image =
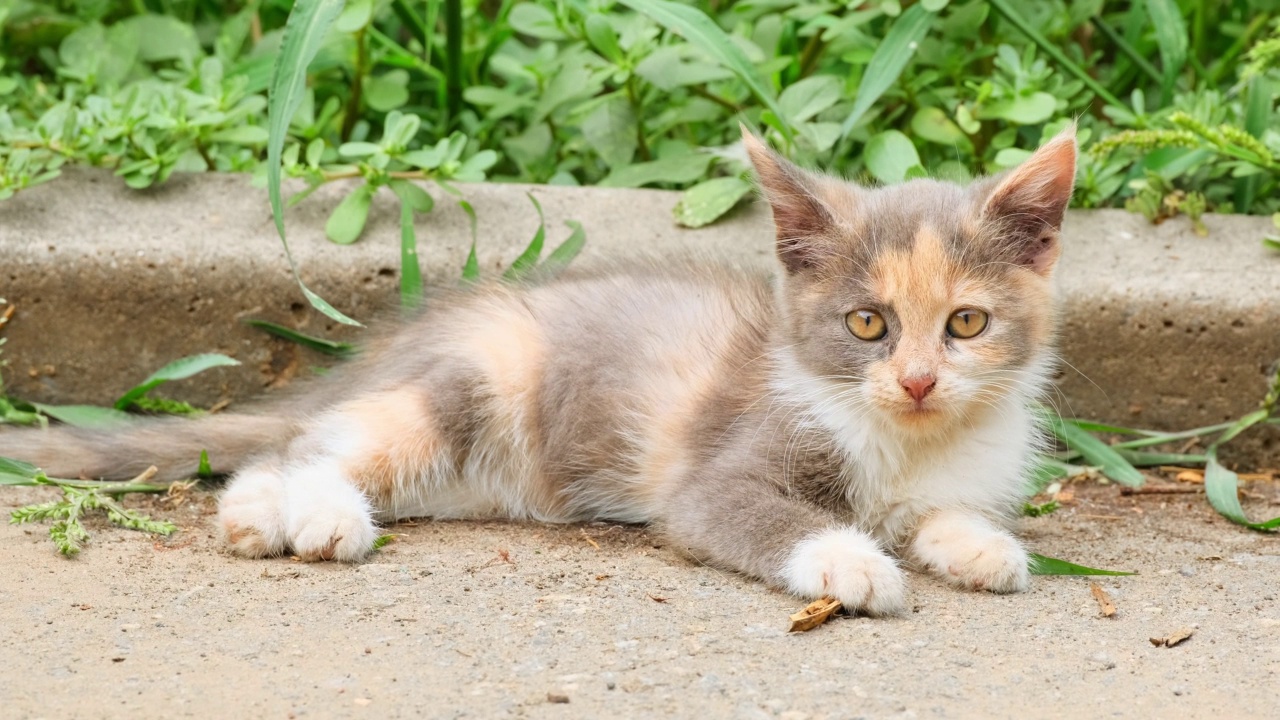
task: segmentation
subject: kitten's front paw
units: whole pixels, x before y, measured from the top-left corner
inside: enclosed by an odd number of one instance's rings
[[[330,560],[349,562],[361,560],[371,551],[378,532],[372,518],[372,510],[365,496],[334,469],[319,464],[291,470],[286,478],[289,498],[286,516],[288,542],[294,553],[305,561]]]
[[[284,514],[285,502],[284,478],[271,466],[262,465],[239,472],[229,480],[227,487],[219,499],[219,523],[226,541],[234,553],[247,557],[256,558],[280,555],[284,552],[287,540]]]
[[[932,518],[921,529],[912,545],[913,555],[925,568],[955,584],[968,589],[983,590],[999,593],[1025,592],[1030,586],[1029,556],[1017,540],[1007,533],[994,527],[981,518],[959,514],[949,514]]]
[[[806,598],[815,598],[825,595],[836,597],[849,612],[862,611],[872,615],[887,615],[900,613],[905,606],[905,584],[903,574],[894,561],[882,551],[876,542],[865,533],[853,527],[825,531],[800,542],[795,548],[784,570],[789,590]]]

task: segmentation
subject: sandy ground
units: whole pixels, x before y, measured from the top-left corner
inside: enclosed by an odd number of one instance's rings
[[[178,508],[144,497],[131,502],[177,522],[184,529],[168,540],[94,524],[92,544],[75,561],[57,557],[43,527],[4,526],[0,534],[0,714],[7,718],[180,717],[556,717],[848,718],[909,717],[1258,717],[1274,715],[1280,696],[1280,538],[1240,530],[1215,515],[1199,496],[1120,497],[1115,487],[1081,487],[1072,505],[1048,517],[1024,520],[1023,537],[1038,552],[1098,566],[1138,570],[1141,575],[1102,581],[1120,612],[1103,619],[1085,578],[1041,577],[1025,596],[957,592],[919,574],[911,577],[911,613],[896,619],[839,618],[807,634],[787,634],[787,616],[803,604],[738,576],[694,564],[638,527],[449,522],[397,525],[398,540],[360,566],[241,560],[222,553],[214,536],[212,494],[199,492]],[[49,490],[21,488],[0,492],[2,510],[52,495]],[[1154,648],[1147,638],[1196,627],[1195,637],[1174,648]]]

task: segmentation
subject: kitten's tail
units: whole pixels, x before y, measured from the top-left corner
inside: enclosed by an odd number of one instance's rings
[[[44,429],[0,429],[0,456],[25,461],[43,469],[49,477],[105,479],[126,479],[135,477],[153,465],[159,468],[155,480],[170,481],[191,478],[197,474],[202,451],[207,452],[212,472],[218,474],[232,472],[253,456],[282,448],[295,433],[294,423],[282,416],[227,413],[212,415],[197,419],[175,418],[137,420],[130,425],[109,429],[88,429],[54,425]]]

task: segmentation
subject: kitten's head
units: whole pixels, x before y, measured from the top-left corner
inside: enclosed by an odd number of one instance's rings
[[[859,406],[897,425],[923,430],[945,428],[1011,396],[1034,397],[1043,385],[1055,322],[1051,275],[1059,254],[1059,231],[1073,187],[1077,152],[1073,127],[1049,141],[1017,169],[964,186],[930,180],[916,180],[873,190],[798,169],[744,132],[744,140],[773,211],[782,270],[779,300],[784,316],[787,351],[810,377],[820,378],[834,395],[813,400]]]

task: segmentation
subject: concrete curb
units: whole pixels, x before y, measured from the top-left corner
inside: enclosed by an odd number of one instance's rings
[[[245,175],[178,176],[160,189],[135,193],[107,173],[75,169],[59,180],[0,202],[0,295],[18,307],[5,332],[9,392],[34,401],[105,403],[172,358],[214,350],[240,358],[243,366],[209,372],[171,391],[194,402],[209,404],[224,398],[245,399],[326,359],[246,327],[239,320],[256,316],[324,336],[353,339],[359,334],[310,311],[290,277],[262,189],[251,188]],[[1154,227],[1130,213],[1109,211],[1072,211],[1067,222],[1061,284],[1065,302],[1058,404],[1064,414],[1155,428],[1185,428],[1229,420],[1252,409],[1263,391],[1267,366],[1280,355],[1280,257],[1259,246],[1270,220],[1240,216],[1208,216],[1209,238],[1199,238],[1179,219]],[[463,189],[479,216],[479,258],[487,271],[509,262],[532,237],[537,218],[524,193],[536,194],[546,213],[550,244],[567,237],[566,218],[582,222],[588,238],[582,261],[633,253],[698,252],[744,264],[770,263],[772,234],[765,209],[756,204],[707,229],[677,229],[669,214],[678,194],[663,191],[476,184]],[[388,193],[376,197],[364,239],[348,248],[324,240],[323,223],[346,189],[332,184],[322,189],[287,215],[292,247],[308,284],[348,314],[365,321],[395,301],[398,285],[398,214]],[[454,282],[470,244],[467,217],[448,196],[437,194],[438,206],[418,227],[424,277],[429,283]],[[1259,431],[1246,437],[1236,450],[1241,459],[1275,464],[1280,433]]]

